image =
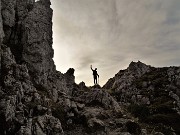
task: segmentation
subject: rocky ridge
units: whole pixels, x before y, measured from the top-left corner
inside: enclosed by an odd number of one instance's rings
[[[180,103],[179,99],[180,71],[180,67],[160,68],[155,68],[139,62],[132,62],[126,70],[121,71],[113,78],[106,83],[102,89],[100,86],[87,87],[83,82],[79,84],[75,84],[74,69],[70,68],[64,75],[56,69],[53,59],[54,52],[52,46],[52,11],[49,0],[40,0],[36,2],[33,0],[0,0],[0,64],[0,128],[0,135],[72,135],[70,134],[84,135],[88,134],[93,135],[129,135],[133,134],[138,135],[156,134],[158,135],[170,133],[171,134],[178,134],[179,114]],[[170,119],[175,121],[169,122]]]
[[[131,62],[128,68],[124,70],[121,70],[102,87],[108,91],[121,105],[126,106],[126,109],[132,114],[139,119],[140,122],[153,125],[163,129],[165,134],[170,134],[175,130],[180,135],[179,127],[180,123],[180,97],[179,99],[180,93],[180,67],[170,67],[154,68],[139,61],[137,62]],[[164,127],[161,125],[165,125]]]

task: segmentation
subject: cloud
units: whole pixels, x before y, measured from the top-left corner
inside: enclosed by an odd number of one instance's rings
[[[114,76],[119,70],[127,67],[130,62],[140,60],[148,64],[155,66],[163,66],[178,65],[180,54],[180,37],[179,39],[180,31],[180,0],[153,0],[149,1],[145,0],[91,0],[68,0],[52,0],[52,7],[54,10],[53,25],[53,33],[54,42],[53,46],[55,51],[55,57],[54,59],[58,70],[65,72],[70,66],[76,69],[76,82],[85,81],[88,85],[92,85],[91,71],[88,67],[92,64],[93,66],[98,68],[98,71],[101,77],[100,84],[104,84],[109,78]]]

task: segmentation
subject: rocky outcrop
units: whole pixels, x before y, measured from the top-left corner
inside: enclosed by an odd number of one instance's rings
[[[134,100],[138,100],[141,103],[145,104],[149,104],[149,98],[141,95],[140,94],[138,90],[133,84],[136,80],[140,78],[145,74],[149,72],[154,68],[152,67],[147,65],[139,61],[137,62],[131,62],[126,70],[121,70],[116,74],[114,78],[109,79],[107,83],[102,87],[105,89],[109,89],[107,90],[111,93],[116,93],[115,95],[119,101],[126,103],[132,103],[137,102]],[[135,98],[135,95],[138,95],[138,97],[136,96]],[[144,85],[146,85],[145,82]]]
[[[140,77],[144,74],[150,71],[151,67],[139,61],[137,62],[132,62],[128,65],[130,66],[125,70],[121,70],[116,74],[114,78],[109,79],[109,81],[102,87],[108,89],[118,87],[118,89],[125,89],[126,87],[131,85],[133,81]]]
[[[0,125],[1,127],[0,134],[16,134],[14,133],[23,134],[58,134],[63,133],[60,120],[52,116],[44,117],[45,115],[49,115],[49,111],[60,96],[58,93],[61,92],[69,93],[70,90],[68,86],[74,83],[74,79],[68,80],[74,77],[73,72],[68,76],[56,71],[53,60],[52,37],[52,10],[50,7],[50,1],[46,0],[41,0],[37,2],[33,0],[0,0],[0,48],[1,56],[0,63],[1,61],[0,70],[1,75],[0,90]],[[44,128],[39,126],[40,125],[33,122],[39,117],[43,117]],[[46,133],[45,130],[49,130]]]
[[[0,45],[2,41],[4,36],[3,26],[2,15],[1,10],[0,11]],[[0,10],[1,8],[2,10],[2,5],[0,0]]]
[[[0,76],[1,76],[1,55],[2,55],[1,45],[2,45],[2,41],[4,36],[4,31],[3,31],[3,22],[2,22],[2,15],[1,15],[2,13],[1,13],[1,8],[2,8],[1,0],[0,0]],[[1,84],[2,80],[0,79],[0,84]],[[1,87],[0,87],[0,90],[1,90]],[[1,85],[0,85],[1,86]]]
[[[22,61],[26,63],[28,67],[29,71],[32,76],[33,80],[36,85],[40,85],[44,87],[49,87],[47,86],[48,76],[50,76],[55,71],[55,67],[53,59],[54,52],[52,48],[52,9],[50,8],[49,1],[47,0],[45,1],[39,1],[35,3],[34,3],[33,7],[28,13],[22,24],[24,28],[24,33],[22,37],[23,40],[22,45],[23,49],[22,54]]]
[[[37,117],[40,117],[47,114],[49,115],[49,109],[54,101],[49,94],[51,94],[47,91],[39,90],[38,91],[31,80],[31,77],[29,76],[28,69],[25,64],[20,64],[22,65],[17,64],[13,56],[9,47],[3,45],[2,48],[3,52],[2,57],[2,63],[1,61],[2,66],[3,74],[0,97],[1,97],[0,104],[0,117],[4,119],[0,119],[0,124],[2,128],[1,132],[0,133],[3,134],[14,134],[16,131],[21,130],[17,133],[22,133],[27,132],[31,135],[31,132],[39,134],[43,133],[45,134],[49,134],[43,131],[46,130],[50,130],[46,132],[52,132],[52,134],[58,134],[62,132],[63,132],[60,121],[52,116],[51,116],[49,121],[46,117],[46,120],[51,122],[56,122],[56,126],[55,123],[50,123],[45,129],[41,127],[40,128],[38,124],[30,123],[33,121],[37,119]],[[36,126],[36,130],[32,127]],[[27,123],[28,127],[25,126]]]
[[[59,119],[56,118],[52,116],[48,115],[42,115],[44,116],[39,116],[33,119],[31,118],[29,118],[26,126],[21,126],[21,129],[19,130],[17,134],[19,135],[23,135],[25,134],[29,135],[33,134],[40,135],[46,135],[50,134],[57,135],[64,135]]]
[[[132,62],[127,69],[123,70],[116,74],[114,78],[110,79],[104,86],[111,95],[115,97],[120,104],[127,106],[128,110],[136,117],[137,117],[142,121],[148,123],[152,123],[156,124],[159,123],[163,123],[166,127],[161,127],[171,132],[168,126],[172,127],[178,134],[180,131],[176,127],[176,125],[180,124],[179,101],[179,79],[180,67],[169,67],[157,68],[146,65],[140,62]]]
[[[54,52],[52,48],[52,10],[49,5],[51,4],[49,0],[43,0],[36,2],[33,0],[24,0],[26,1],[18,0],[2,0],[2,10],[3,30],[1,35],[3,36],[3,31],[5,34],[5,38],[4,36],[3,42],[6,46],[10,47],[12,53],[15,58],[17,64],[26,64],[29,73],[32,81],[35,86],[36,87],[48,90],[48,89],[52,89],[55,87],[60,90],[67,91],[66,87],[62,88],[61,85],[66,85],[67,81],[65,79],[58,82],[56,81],[52,86],[52,80],[57,80],[60,78],[64,78],[62,74],[56,71],[53,59]],[[2,25],[0,27],[2,30]]]
[[[118,112],[120,110],[121,110],[119,105],[114,99],[111,95],[104,90],[98,89],[92,89],[91,91],[81,94],[81,95],[74,99],[75,100],[79,102],[82,102],[86,104],[91,106],[95,105],[95,106],[99,104],[101,106],[102,106],[107,109],[109,108],[113,108],[114,110]]]

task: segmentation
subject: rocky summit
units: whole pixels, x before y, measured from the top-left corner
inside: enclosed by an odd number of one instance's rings
[[[81,135],[176,135],[180,134],[180,67],[170,67],[156,68],[145,64],[141,62],[131,62],[127,69],[121,70],[102,87],[98,86],[87,87],[84,82],[77,84],[75,82],[74,69],[70,68],[65,74],[57,71],[53,59],[54,52],[52,46],[52,17],[53,11],[50,7],[51,3],[50,0],[40,0],[36,2],[33,0],[0,0],[0,66],[0,135]]]

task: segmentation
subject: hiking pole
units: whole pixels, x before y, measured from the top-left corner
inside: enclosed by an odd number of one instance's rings
[[[99,83],[99,74],[98,76],[98,85]]]

